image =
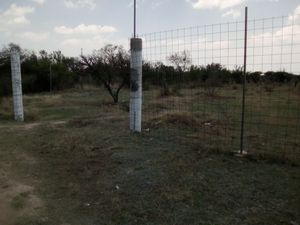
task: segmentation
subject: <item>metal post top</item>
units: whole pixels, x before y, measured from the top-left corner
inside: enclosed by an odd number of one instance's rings
[[[142,38],[139,38],[135,37],[137,38],[132,38],[130,39],[132,43],[133,42],[142,42]]]
[[[142,39],[140,38],[132,38],[131,41],[130,46],[131,44],[131,50],[136,51],[141,51],[142,49]]]

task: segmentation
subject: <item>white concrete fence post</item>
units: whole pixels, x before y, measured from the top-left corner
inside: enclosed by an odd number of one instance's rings
[[[138,38],[132,38],[130,43],[131,47],[130,73],[130,130],[134,132],[141,132],[142,128],[141,126],[142,116],[142,39]]]
[[[17,121],[24,121],[23,102],[22,89],[21,70],[20,57],[20,53],[16,50],[12,50],[11,55],[11,63],[12,83],[13,95],[14,115],[14,119]]]

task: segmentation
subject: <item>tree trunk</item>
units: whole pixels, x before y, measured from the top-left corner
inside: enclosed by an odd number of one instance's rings
[[[117,92],[113,97],[114,103],[117,104],[119,99],[118,96]]]

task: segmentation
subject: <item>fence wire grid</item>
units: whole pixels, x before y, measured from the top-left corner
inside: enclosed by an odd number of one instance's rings
[[[160,137],[179,139],[187,144],[193,143],[204,149],[235,152],[240,150],[243,77],[245,21],[238,21],[157,32],[140,35],[143,41],[143,128],[156,131]],[[287,16],[248,20],[246,91],[246,97],[244,131],[244,152],[258,156],[269,157],[299,162],[300,154],[300,14]]]

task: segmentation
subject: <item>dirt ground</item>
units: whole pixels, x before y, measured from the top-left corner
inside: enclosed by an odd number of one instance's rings
[[[215,224],[226,225],[230,224],[269,225],[283,224],[293,225],[300,224],[300,167],[293,164],[273,162],[266,160],[239,158],[221,151],[208,149],[206,143],[202,142],[195,144],[193,136],[182,129],[189,124],[190,120],[178,124],[180,128],[174,134],[170,133],[170,127],[164,126],[147,129],[141,134],[133,134],[128,131],[128,113],[122,105],[110,104],[108,98],[96,89],[82,92],[72,92],[58,93],[54,96],[44,95],[25,96],[26,115],[31,119],[23,123],[17,123],[0,116],[0,225],[58,225],[143,224],[179,225],[194,224]],[[167,120],[173,122],[172,117]]]

